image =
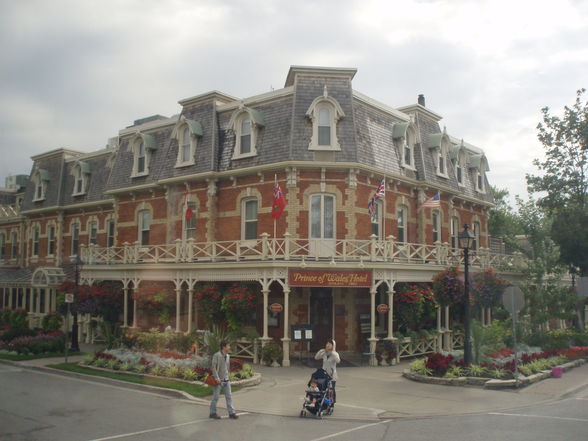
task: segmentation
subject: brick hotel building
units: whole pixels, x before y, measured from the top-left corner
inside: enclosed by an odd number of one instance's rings
[[[264,343],[272,339],[284,345],[284,365],[288,365],[294,345],[290,340],[290,325],[311,324],[315,331],[312,350],[333,335],[341,351],[362,351],[379,336],[394,338],[392,310],[380,315],[374,310],[379,303],[393,305],[394,285],[399,282],[423,282],[450,264],[460,264],[457,236],[466,222],[475,234],[474,266],[496,266],[505,257],[489,251],[487,221],[491,200],[486,173],[490,170],[483,151],[440,126],[441,116],[427,107],[421,94],[416,104],[396,108],[377,101],[353,89],[354,69],[292,66],[282,89],[242,99],[215,91],[180,100],[179,114],[168,118],[158,115],[136,121],[109,141],[106,148],[89,153],[62,148],[34,156],[28,184],[20,194],[20,203],[4,204],[0,213],[0,291],[3,308],[25,307],[33,321],[55,308],[56,286],[71,276],[75,255],[82,258],[81,282],[120,281],[125,299],[121,319],[125,325],[148,328],[153,323],[137,309],[132,294],[149,285],[175,294],[177,302],[172,326],[180,332],[203,326],[194,292],[199,283],[227,281],[252,282],[258,289],[257,329]],[[279,184],[288,205],[274,226],[272,208],[275,179]],[[374,217],[368,213],[368,202],[383,181],[385,196],[376,201]],[[274,302],[284,306],[277,318],[266,307]],[[420,207],[438,193],[440,197],[439,207]],[[193,215],[188,221],[184,215],[186,203]]]

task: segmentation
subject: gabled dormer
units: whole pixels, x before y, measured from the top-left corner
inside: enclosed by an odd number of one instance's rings
[[[448,159],[451,146],[451,140],[444,129],[443,133],[430,134],[428,137],[428,147],[430,150],[434,160],[435,170],[437,175],[444,178],[449,178],[448,173]]]
[[[257,155],[257,145],[260,132],[265,125],[265,121],[261,112],[243,105],[240,105],[238,109],[233,112],[230,119],[228,127],[234,133],[236,138],[234,151],[231,159],[235,160],[245,158],[252,157]]]
[[[341,151],[341,147],[337,137],[337,124],[339,120],[345,116],[340,104],[337,100],[329,96],[326,84],[323,89],[323,95],[315,98],[309,107],[306,113],[306,117],[312,122],[312,131],[311,140],[308,147],[309,150]]]
[[[77,161],[72,168],[72,174],[74,177],[74,185],[72,195],[74,196],[78,196],[86,194],[89,180],[91,172],[89,163],[82,161]]]
[[[177,140],[178,146],[178,150],[175,168],[183,167],[195,164],[195,154],[198,143],[203,135],[203,130],[201,124],[197,121],[185,118],[183,115],[176,124],[172,132],[171,138]]]
[[[392,135],[393,141],[399,152],[400,164],[402,168],[416,171],[415,156],[415,145],[420,142],[419,132],[413,122],[400,122],[398,123],[394,123],[392,131]]]
[[[478,154],[474,154],[469,157],[469,167],[473,174],[473,176],[475,191],[479,193],[486,193],[485,177],[485,173],[490,170],[488,165],[488,161],[483,153]]]
[[[33,173],[31,179],[34,187],[33,202],[39,202],[45,200],[46,196],[47,187],[50,180],[50,176],[48,171],[44,169],[38,168]]]
[[[154,136],[138,132],[133,136],[132,136],[129,142],[130,149],[133,155],[133,166],[131,176],[131,178],[145,176],[149,175],[150,164],[152,155],[157,147]]]

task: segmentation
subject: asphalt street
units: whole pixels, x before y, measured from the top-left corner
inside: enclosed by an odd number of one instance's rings
[[[407,417],[374,421],[297,418],[299,402],[292,403],[292,417],[245,413],[236,421],[225,418],[219,421],[209,419],[207,402],[174,398],[140,388],[82,378],[71,377],[9,365],[0,364],[0,441],[83,441],[114,440],[143,441],[208,440],[222,441],[251,440],[261,441],[388,440],[484,441],[488,440],[581,441],[588,439],[588,389],[584,388],[557,400],[523,408],[473,414],[415,418]],[[505,392],[505,409],[509,408],[509,394]],[[246,393],[238,399],[248,399]]]

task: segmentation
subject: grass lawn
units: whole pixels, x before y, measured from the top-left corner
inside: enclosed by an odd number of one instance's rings
[[[145,378],[138,376],[121,374],[113,372],[109,372],[99,371],[80,366],[76,363],[61,363],[57,364],[47,365],[47,367],[60,370],[79,373],[89,375],[114,379],[138,384],[142,384],[178,390],[186,392],[195,397],[204,397],[212,394],[212,388],[202,386],[195,384],[176,382],[164,379],[157,379]]]
[[[64,358],[66,354],[62,353],[54,353],[32,354],[26,354],[28,355],[20,354],[14,354],[0,353],[0,359],[8,360],[13,361],[23,361],[36,359],[53,358]],[[81,353],[68,353],[68,357],[73,356],[82,355],[86,355],[86,353]]]

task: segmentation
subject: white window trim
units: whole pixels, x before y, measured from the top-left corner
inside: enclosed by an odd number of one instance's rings
[[[376,201],[377,210],[376,215],[376,222],[374,222],[370,215],[370,232],[371,230],[371,225],[376,224],[378,225],[378,231],[377,238],[381,240],[382,239],[383,239],[382,233],[383,234],[382,228],[383,224],[383,203],[380,199],[380,201]],[[370,236],[374,233],[372,232],[371,231]]]
[[[442,146],[435,149],[434,155],[436,174],[441,177],[445,178],[449,178],[447,171],[448,169],[448,163],[447,159],[448,157],[447,153]],[[439,166],[441,158],[443,158],[444,164],[444,172],[441,172]]]
[[[244,246],[251,246],[257,243],[257,238],[253,239],[245,239],[246,231],[246,206],[247,202],[253,201],[257,201],[257,215],[256,219],[257,227],[259,227],[259,209],[260,211],[259,199],[256,197],[246,197],[241,200],[241,244]],[[259,236],[259,231],[257,235]]]
[[[322,97],[321,96],[314,99],[306,113],[306,117],[310,119],[312,123],[312,133],[311,140],[308,147],[308,150],[319,151],[342,151],[337,136],[337,125],[339,120],[345,116],[345,115],[339,103],[333,98],[329,96],[325,85]],[[331,134],[330,139],[331,143],[329,146],[323,145],[319,145],[319,132],[318,128],[319,112],[321,108],[328,108],[330,115],[330,120]]]
[[[85,195],[87,192],[88,174],[83,172],[81,165],[78,163],[73,166],[72,170],[72,174],[74,177],[74,184],[73,189],[72,196],[76,196]],[[78,181],[81,181],[81,191],[76,191]]]
[[[91,243],[91,226],[94,222],[95,223],[96,227],[96,242],[97,244],[99,229],[99,223],[97,219],[96,218],[92,218],[88,220],[87,224],[87,228],[88,244],[89,246]]]
[[[436,244],[438,242],[442,243],[442,221],[441,214],[440,210],[435,209],[431,212],[432,234],[433,244]],[[436,232],[438,237],[436,241],[434,238]],[[437,223],[435,223],[435,216],[437,219]]]
[[[108,248],[116,246],[116,222],[115,218],[111,216],[112,217],[108,217],[105,221],[106,243],[106,247]],[[111,221],[113,223],[112,240],[112,245],[109,245],[110,234],[110,230],[109,230]]]
[[[36,171],[33,176],[32,180],[34,184],[34,192],[32,200],[34,202],[38,202],[46,200],[47,181],[43,180],[39,171]],[[39,185],[41,188],[41,193],[40,197],[37,196]]]
[[[140,133],[131,138],[130,143],[130,149],[133,155],[133,167],[131,175],[131,178],[141,177],[149,175],[150,171],[150,167],[151,157],[152,153],[150,148],[146,144],[146,143]],[[145,154],[145,164],[143,172],[138,172],[138,146],[143,143]]]
[[[184,122],[178,129],[177,139],[178,147],[178,152],[176,161],[175,168],[179,168],[188,166],[195,165],[195,158],[196,144],[197,140],[195,135],[192,133],[188,124]],[[182,153],[184,142],[184,136],[187,129],[189,139],[189,150],[190,148],[189,159],[186,161],[182,161]]]
[[[463,187],[465,186],[465,172],[464,161],[461,160],[461,155],[458,155],[457,159],[455,163],[455,175],[458,186]],[[458,175],[458,169],[461,169],[461,181],[459,180]]]
[[[196,202],[192,201],[189,198],[188,203],[188,205],[193,207],[192,209],[193,215],[192,213],[192,218],[194,221],[194,236],[196,236],[197,232],[197,227],[196,222],[197,216],[197,206]],[[185,213],[182,209],[182,236],[183,240],[188,240],[187,234],[188,230],[187,227],[188,225],[186,219]]]
[[[450,222],[450,243],[452,248],[459,248],[459,240],[460,226],[460,222],[459,217],[455,215],[451,217]],[[454,220],[458,221],[455,225],[455,231],[454,228]]]
[[[235,147],[233,153],[232,160],[238,159],[242,159],[257,156],[257,148],[258,129],[253,119],[249,113],[243,110],[235,120],[234,124],[235,142]],[[241,139],[242,123],[245,118],[249,119],[251,127],[251,143],[251,151],[247,153],[241,153]]]
[[[137,212],[137,231],[138,235],[137,239],[140,246],[148,246],[151,244],[143,244],[143,231],[149,231],[149,242],[151,242],[151,227],[153,223],[153,219],[152,212],[148,209],[142,209]],[[144,229],[142,224],[143,218],[142,213],[145,212],[149,213],[149,229]]]
[[[396,238],[397,241],[402,243],[406,243],[408,240],[408,207],[404,205],[401,205],[397,207],[396,212],[396,217],[397,223],[396,234],[398,234],[398,228],[399,230],[398,221],[398,214],[400,210],[403,210],[403,228],[404,232],[403,233],[404,237],[401,238],[399,237]]]
[[[401,164],[402,167],[408,170],[416,171],[416,167],[414,155],[415,145],[414,141],[411,135],[409,135],[407,130],[406,136],[402,139],[401,148],[401,155],[402,159]],[[405,149],[408,145],[410,152],[410,156],[411,164],[406,163]]]
[[[72,222],[70,225],[70,235],[71,239],[70,250],[70,255],[73,256],[77,255],[79,252],[80,244],[81,224],[78,220]],[[74,232],[75,228],[74,228],[77,224],[77,248],[78,248],[77,252],[74,252]]]
[[[47,257],[53,257],[56,253],[56,247],[57,243],[56,236],[57,229],[55,224],[52,220],[46,225],[47,247]],[[50,249],[51,237],[50,232],[52,227],[53,229],[53,244],[54,252],[50,254]]]
[[[486,192],[484,178],[484,173],[481,168],[477,168],[476,170],[475,177],[475,186],[476,192],[483,194],[487,193]],[[479,183],[481,181],[482,185],[480,187]]]
[[[330,193],[314,193],[309,196],[308,203],[308,238],[311,240],[326,240],[324,241],[336,240],[337,236],[337,200],[335,195]],[[312,238],[312,198],[316,196],[321,196],[320,226],[321,228],[320,237],[316,238]],[[325,204],[324,202],[326,197],[332,198],[333,202],[333,223],[332,227],[333,233],[333,237],[324,237],[325,229],[325,221],[324,223],[325,215]]]

